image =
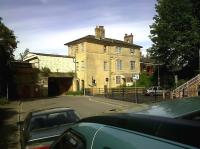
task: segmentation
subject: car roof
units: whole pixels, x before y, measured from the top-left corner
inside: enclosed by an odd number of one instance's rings
[[[191,98],[178,99],[170,100],[157,103],[152,104],[148,106],[147,107],[147,108],[137,112],[135,113],[139,114],[143,114],[148,115],[159,116],[173,118],[177,118],[185,116],[193,113],[200,112],[200,97],[189,97]],[[135,109],[130,109],[126,111],[130,113]]]
[[[118,113],[114,114],[110,114],[85,118],[79,121],[79,123],[87,123],[102,124],[103,127],[108,126],[114,127],[117,129],[125,129],[157,137],[189,145],[193,146],[200,147],[199,136],[200,138],[200,126],[198,122],[180,119],[175,119],[162,117],[145,115],[139,114],[134,114],[130,115],[129,113]],[[194,139],[193,136],[194,136],[196,137]],[[192,136],[193,139],[191,139]]]
[[[51,108],[45,109],[34,111],[31,112],[32,117],[33,116],[47,114],[61,112],[72,110],[74,109],[67,107],[57,107],[55,108]]]

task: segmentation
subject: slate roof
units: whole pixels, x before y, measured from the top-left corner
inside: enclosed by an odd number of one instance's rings
[[[129,43],[119,40],[109,38],[105,38],[99,39],[97,38],[93,35],[89,35],[85,36],[76,40],[74,40],[70,42],[63,44],[69,46],[75,44],[87,41],[88,42],[96,43],[106,45],[117,46],[121,46],[131,48],[142,48],[142,46],[134,44]]]

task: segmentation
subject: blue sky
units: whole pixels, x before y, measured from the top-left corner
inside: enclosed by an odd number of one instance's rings
[[[149,27],[153,22],[153,17],[155,13],[154,5],[155,7],[156,0],[0,0],[0,17],[2,17],[4,22],[9,28],[13,30],[19,42],[18,47],[15,53],[16,55],[28,48],[34,52],[38,52],[58,54],[67,54],[67,47],[63,44],[89,34],[94,35],[94,29],[96,25],[104,25],[106,37],[122,40],[125,33],[133,33],[134,37],[134,43],[143,46],[142,52],[145,53],[145,50],[151,46],[151,42],[149,38]]]

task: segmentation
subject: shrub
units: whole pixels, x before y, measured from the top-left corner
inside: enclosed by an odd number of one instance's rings
[[[42,75],[46,77],[48,77],[50,75],[51,71],[48,67],[43,67],[41,70]]]
[[[148,87],[152,85],[152,77],[150,76],[145,72],[144,72],[140,74],[140,78],[141,79],[137,80],[137,87]]]
[[[4,98],[0,98],[0,105],[4,105],[9,103],[8,99]]]

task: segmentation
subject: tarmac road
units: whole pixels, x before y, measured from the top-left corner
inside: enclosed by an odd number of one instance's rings
[[[103,113],[114,112],[124,110],[129,108],[133,108],[137,110],[145,106],[146,105],[132,103],[123,101],[115,100],[105,98],[86,96],[58,96],[60,97],[42,99],[38,100],[24,101],[20,104],[20,110],[21,116],[20,114],[20,119],[23,120],[26,115],[31,111],[49,108],[60,107],[70,107],[74,109],[78,112],[81,117],[81,118],[90,116],[94,115],[98,115]]]

